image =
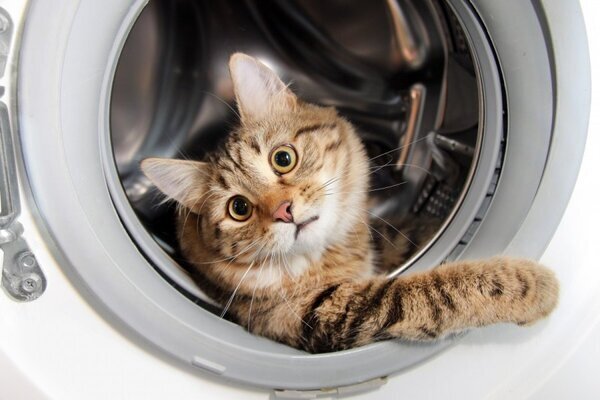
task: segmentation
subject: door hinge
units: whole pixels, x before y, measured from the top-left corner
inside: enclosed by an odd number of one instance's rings
[[[39,297],[44,291],[46,287],[46,280],[33,253],[22,236],[24,227],[17,221],[21,210],[16,161],[16,151],[13,138],[13,131],[16,125],[16,116],[14,98],[15,85],[17,80],[17,52],[24,15],[24,4],[19,6],[11,5],[14,9],[12,17],[7,9],[0,7],[0,249],[3,255],[1,283],[5,291],[12,299],[20,301],[30,301]]]
[[[25,240],[21,237],[23,229],[20,223],[15,221],[7,228],[0,229],[0,248],[3,253],[2,276],[2,285],[8,295],[15,300],[22,301],[30,301],[38,298],[44,291],[46,287],[46,280],[39,266],[36,258],[29,248]]]

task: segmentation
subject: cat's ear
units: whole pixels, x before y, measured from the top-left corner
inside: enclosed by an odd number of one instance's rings
[[[229,67],[239,112],[243,122],[256,121],[269,116],[273,111],[293,111],[297,103],[297,98],[280,79],[276,73],[258,60],[243,53],[235,53],[230,57]]]
[[[146,158],[141,163],[141,168],[143,172],[161,192],[163,192],[168,198],[176,201],[188,208],[192,208],[197,198],[205,192],[207,171],[207,164],[202,162],[159,158]]]

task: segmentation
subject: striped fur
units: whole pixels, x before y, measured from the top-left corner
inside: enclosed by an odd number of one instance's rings
[[[167,196],[179,202],[182,211],[178,219],[180,248],[193,267],[192,275],[199,287],[227,310],[229,316],[250,331],[307,351],[319,353],[346,349],[393,338],[421,341],[434,340],[456,331],[501,322],[511,322],[521,325],[530,324],[549,314],[557,303],[558,283],[551,271],[531,261],[504,257],[478,261],[463,261],[440,266],[428,272],[389,279],[377,274],[398,267],[430,231],[429,227],[406,224],[401,236],[382,224],[376,229],[391,237],[390,245],[373,243],[367,222],[368,162],[365,151],[353,127],[332,109],[303,103],[266,67],[248,56],[234,55],[229,62],[242,122],[223,147],[202,162],[149,159],[142,162],[142,169]],[[270,151],[283,144],[291,145],[298,153],[298,165],[285,175],[275,173],[269,163]],[[243,195],[254,204],[254,212],[246,222],[233,221],[228,215],[226,203],[233,195]],[[294,224],[273,220],[273,211],[284,201],[292,201]],[[315,216],[319,217],[300,231],[296,224]]]

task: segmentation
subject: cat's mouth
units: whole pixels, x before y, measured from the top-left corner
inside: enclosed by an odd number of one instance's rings
[[[303,229],[311,223],[319,219],[319,216],[314,216],[310,218],[309,218],[302,222],[297,224],[296,225],[295,239],[297,239],[300,232]]]

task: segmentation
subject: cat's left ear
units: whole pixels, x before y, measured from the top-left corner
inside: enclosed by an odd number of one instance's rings
[[[255,58],[242,53],[235,53],[230,58],[229,65],[239,112],[243,122],[257,121],[268,117],[271,113],[281,111],[293,111],[297,104],[297,98],[280,79],[275,72]]]
[[[188,208],[193,208],[198,198],[203,196],[206,191],[207,173],[206,163],[193,161],[157,158],[146,158],[141,163],[141,168],[144,174],[151,180],[154,185],[170,199],[177,201],[182,205]]]

